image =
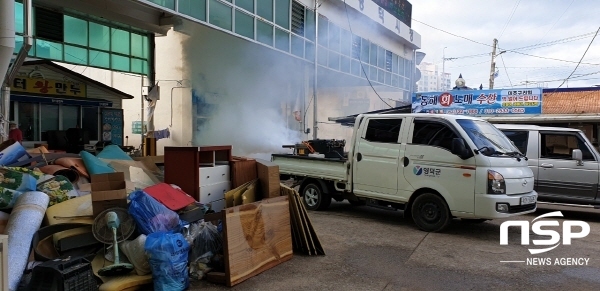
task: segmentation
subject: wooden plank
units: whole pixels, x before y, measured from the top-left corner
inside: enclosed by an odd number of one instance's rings
[[[300,209],[299,213],[300,219],[302,223],[304,235],[306,236],[306,240],[307,240],[309,244],[310,254],[308,255],[316,255],[317,249],[316,251],[316,246],[314,243],[314,241],[311,236],[310,227],[306,218],[306,214],[302,209],[303,206],[300,195],[294,195],[295,201],[298,206],[299,210]]]
[[[263,194],[262,198],[269,198],[276,197],[280,196],[280,185],[279,166],[271,162],[264,160],[257,159],[256,162],[258,178],[260,182],[261,188],[261,193]]]
[[[225,221],[226,233],[225,254],[227,286],[231,287],[240,283],[247,279],[290,259],[293,255],[290,222],[289,204],[287,195],[268,199],[257,202],[225,209]]]
[[[297,205],[296,200],[293,196],[293,192],[289,197],[290,204],[292,205],[293,212],[289,214],[293,217],[295,225],[296,225],[299,237],[298,237],[300,244],[302,252],[307,255],[311,255],[311,249],[307,238],[305,229],[299,213]]]

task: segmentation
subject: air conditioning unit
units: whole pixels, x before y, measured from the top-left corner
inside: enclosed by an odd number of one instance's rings
[[[6,235],[0,235],[0,290],[8,290],[8,236]]]

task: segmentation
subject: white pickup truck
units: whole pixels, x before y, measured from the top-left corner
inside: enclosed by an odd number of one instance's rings
[[[295,178],[300,184],[300,193],[308,210],[325,210],[330,204],[332,198],[340,201],[347,199],[353,204],[363,204],[367,201],[404,210],[406,216],[411,217],[419,228],[425,231],[442,231],[454,217],[476,221],[507,217],[535,212],[537,204],[537,194],[534,190],[534,174],[528,166],[526,159],[506,136],[490,123],[477,118],[452,115],[412,114],[370,114],[357,116],[348,153],[344,158],[323,158],[290,154],[272,154],[272,161],[279,166],[282,178]]]

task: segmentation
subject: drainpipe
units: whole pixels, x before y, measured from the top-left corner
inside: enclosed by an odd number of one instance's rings
[[[313,110],[313,139],[317,139],[318,126],[317,113],[317,105],[318,101],[317,96],[317,84],[318,76],[317,78],[318,64],[318,22],[319,15],[318,13],[319,1],[315,0],[315,43],[314,64],[314,68],[313,91],[314,97]]]

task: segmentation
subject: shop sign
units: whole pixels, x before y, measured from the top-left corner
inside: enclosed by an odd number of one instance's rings
[[[71,82],[56,80],[39,79],[24,77],[17,77],[12,81],[11,91],[16,92],[59,96],[78,97],[86,97],[86,85],[81,83]]]
[[[538,88],[527,88],[525,89],[474,90],[455,90],[443,92],[426,92],[413,94],[412,103],[412,113],[431,113],[480,116],[481,115],[502,115],[525,114],[542,114],[542,90]]]

